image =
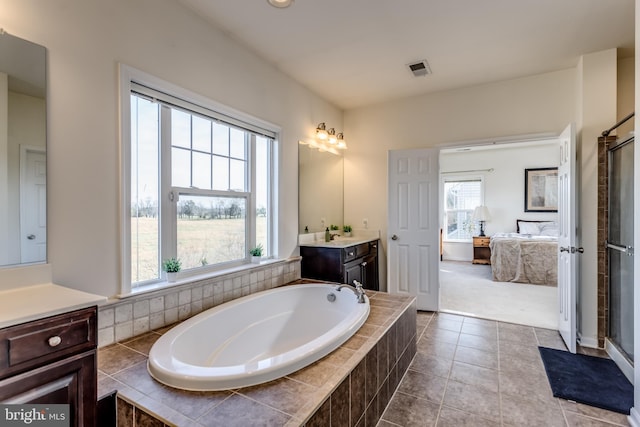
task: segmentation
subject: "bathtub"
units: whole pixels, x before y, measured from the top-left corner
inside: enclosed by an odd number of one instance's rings
[[[205,311],[179,324],[161,336],[151,348],[148,360],[148,372],[158,381],[175,388],[198,391],[225,390],[253,385],[276,379],[309,365],[333,351],[350,338],[367,319],[370,309],[368,297],[364,303],[358,303],[355,294],[349,289],[343,289],[337,293],[335,285],[317,284],[302,284],[281,287],[240,298]]]

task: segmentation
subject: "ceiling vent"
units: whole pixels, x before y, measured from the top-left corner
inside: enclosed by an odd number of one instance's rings
[[[425,76],[432,73],[432,72],[427,61],[423,60],[418,62],[412,63],[407,65],[408,67],[415,77],[424,76]]]

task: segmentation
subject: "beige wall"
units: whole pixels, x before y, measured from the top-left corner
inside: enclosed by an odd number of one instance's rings
[[[381,268],[385,267],[387,215],[387,154],[389,150],[420,147],[432,147],[453,142],[481,140],[510,136],[551,133],[557,135],[571,122],[577,123],[579,158],[578,162],[579,244],[585,247],[579,279],[580,295],[579,322],[584,343],[593,346],[597,336],[596,242],[597,219],[596,210],[597,158],[595,150],[598,135],[616,122],[617,62],[615,48],[583,56],[577,68],[479,86],[421,96],[345,112],[345,133],[349,139],[349,149],[345,154],[345,192],[345,222],[360,224],[363,218],[368,218],[370,227],[381,230],[383,246]]]
[[[172,0],[47,1],[35,0],[0,0],[0,20],[4,31],[45,46],[48,51],[49,114],[48,121],[49,260],[53,266],[53,278],[57,283],[108,296],[118,293],[120,269],[118,96],[117,63],[121,62],[228,106],[280,126],[282,142],[278,250],[279,257],[287,257],[297,251],[297,140],[312,136],[317,123],[324,121],[342,129],[342,112],[286,76],[203,21],[194,13]]]
[[[430,147],[454,142],[543,133],[559,134],[575,117],[575,69],[568,69],[546,74],[410,98],[393,102],[347,111],[345,115],[345,136],[349,142],[349,148],[345,155],[345,222],[360,226],[363,218],[368,218],[370,229],[380,229],[383,246],[381,261],[382,279],[385,284],[387,209],[387,154],[389,150],[422,147]]]
[[[582,56],[577,67],[577,88],[579,94],[576,120],[578,137],[577,151],[578,155],[578,189],[576,197],[579,217],[578,224],[578,237],[577,246],[584,247],[584,253],[578,258],[580,269],[578,277],[578,303],[579,307],[578,328],[582,344],[597,348],[597,249],[599,242],[597,242],[597,156],[597,139],[603,131],[616,124],[617,65],[616,48]]]
[[[617,121],[622,119],[634,111],[635,91],[635,58],[623,58],[618,60],[617,75],[618,86],[617,87]],[[634,121],[630,120],[618,128],[617,134],[622,136],[627,134],[634,129]]]

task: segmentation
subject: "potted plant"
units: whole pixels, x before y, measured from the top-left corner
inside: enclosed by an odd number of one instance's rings
[[[330,229],[331,231],[335,231],[339,230],[339,226],[332,224],[330,225]]]
[[[345,237],[350,237],[352,232],[352,227],[349,225],[344,225],[343,228],[343,232]]]
[[[252,263],[260,263],[261,258],[263,253],[263,248],[262,244],[258,244],[256,247],[252,248],[249,252],[252,257]]]
[[[163,270],[167,273],[167,282],[175,282],[177,274],[181,269],[181,260],[172,257],[163,261],[162,266]]]

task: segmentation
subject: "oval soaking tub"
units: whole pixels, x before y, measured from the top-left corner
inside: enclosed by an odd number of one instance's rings
[[[336,290],[337,285],[315,284],[301,284],[281,287],[246,296],[212,308],[182,322],[161,336],[152,347],[148,359],[148,371],[156,380],[173,387],[187,390],[208,391],[229,389],[253,385],[279,378],[302,368],[327,355],[349,339],[367,319],[370,309],[369,300],[365,296],[365,303],[358,303],[354,292],[349,289]]]

